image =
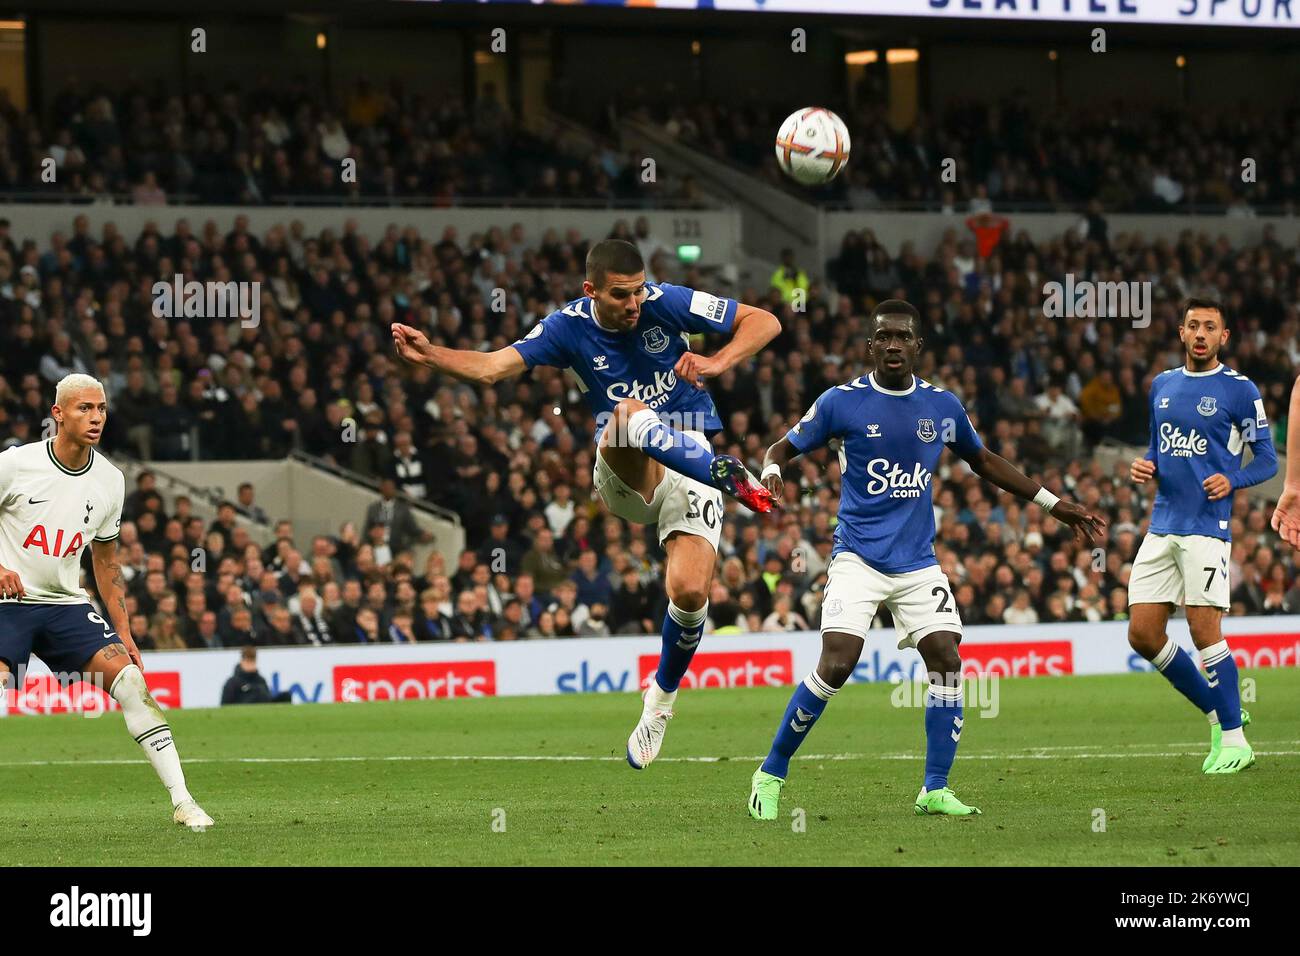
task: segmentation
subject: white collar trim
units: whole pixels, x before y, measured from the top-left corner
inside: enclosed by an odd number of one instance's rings
[[[895,396],[905,396],[910,394],[916,390],[916,378],[913,374],[911,386],[904,390],[894,390],[883,387],[877,382],[874,372],[869,373],[868,379],[872,387],[878,391],[885,394]]]
[[[1224,369],[1224,365],[1221,363],[1214,368],[1199,372],[1190,371],[1185,365],[1180,369],[1185,376],[1192,377],[1204,377],[1217,374]]]

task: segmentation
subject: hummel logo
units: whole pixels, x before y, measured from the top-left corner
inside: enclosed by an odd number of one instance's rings
[[[959,742],[961,735],[961,728],[963,727],[964,721],[962,718],[954,717],[953,722],[956,729],[951,732],[951,739],[955,742]]]
[[[683,632],[676,645],[679,649],[686,650],[690,650],[698,645],[702,636],[702,630],[693,633],[689,632]]]
[[[815,715],[803,712],[801,708],[796,707],[796,717],[790,721],[790,728],[797,733],[805,733],[809,726]],[[805,721],[801,724],[796,721]]]
[[[28,505],[35,505],[43,503],[47,503],[50,499],[46,499],[38,500],[29,497]]]
[[[606,355],[598,355],[593,357],[593,366],[594,370],[607,370],[608,368]]]
[[[1162,398],[1158,407],[1161,409],[1165,409],[1168,408],[1169,402],[1169,398]]]
[[[880,431],[880,425],[875,423],[867,425],[867,432],[866,437],[870,438],[875,437],[883,437]]]

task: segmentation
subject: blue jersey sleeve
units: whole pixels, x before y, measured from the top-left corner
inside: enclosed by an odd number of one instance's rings
[[[1241,397],[1234,411],[1234,421],[1243,445],[1251,446],[1253,458],[1247,466],[1227,475],[1234,490],[1259,484],[1273,477],[1277,473],[1278,462],[1262,397],[1253,382],[1246,381],[1241,391]]]
[[[731,332],[738,307],[736,300],[684,287],[664,283],[657,286],[663,293],[660,299],[664,314],[670,317],[684,331],[695,333],[725,334]]]
[[[572,363],[561,316],[553,314],[534,325],[525,336],[512,345],[520,353],[529,369],[541,365],[568,368]]]
[[[801,454],[823,447],[829,439],[838,435],[835,419],[839,403],[837,399],[838,391],[834,388],[830,388],[823,393],[798,423],[787,433],[786,437],[790,444]]]
[[[1146,458],[1154,464],[1158,462],[1157,445],[1156,441],[1157,425],[1155,412],[1156,394],[1160,377],[1158,375],[1152,382],[1149,397],[1149,443]]]
[[[963,459],[969,458],[983,450],[984,446],[965,409],[957,398],[950,393],[950,408],[942,425],[941,432],[946,446]]]

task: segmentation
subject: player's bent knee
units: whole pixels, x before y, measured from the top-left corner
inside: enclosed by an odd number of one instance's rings
[[[1164,634],[1155,634],[1142,630],[1129,627],[1128,640],[1131,648],[1148,660],[1154,658],[1162,648],[1165,642]]]
[[[705,589],[695,584],[689,585],[680,585],[669,589],[669,597],[673,604],[684,611],[697,611],[704,607],[707,602],[707,594]]]
[[[850,659],[846,657],[828,656],[824,652],[817,666],[817,675],[831,687],[838,689],[844,685],[852,674],[857,662],[856,659]]]
[[[649,407],[645,403],[637,399],[625,398],[615,405],[612,415],[614,421],[622,428],[626,427],[633,414]]]
[[[960,674],[961,668],[961,659],[958,647],[958,637],[955,633],[939,631],[924,635],[917,644],[929,671],[942,677]]]

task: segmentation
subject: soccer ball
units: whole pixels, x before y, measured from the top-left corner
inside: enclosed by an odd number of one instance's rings
[[[778,163],[784,172],[799,183],[811,186],[824,184],[835,178],[847,164],[850,152],[850,137],[847,127],[835,113],[820,107],[809,107],[794,112],[782,123],[775,142],[775,151]]]

